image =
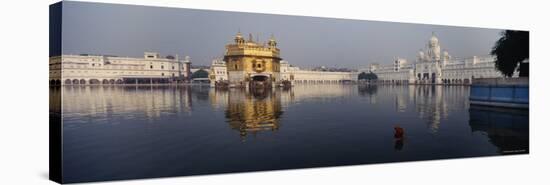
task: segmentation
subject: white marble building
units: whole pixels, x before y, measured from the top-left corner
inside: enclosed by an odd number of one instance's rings
[[[414,71],[413,69],[414,65],[409,63],[405,59],[397,58],[392,65],[387,65],[371,64],[368,69],[362,70],[360,71],[367,72],[371,72],[375,73],[380,81],[385,82],[391,82],[400,84],[411,83],[415,83],[414,75]]]
[[[299,83],[333,83],[352,82],[357,80],[358,72],[343,72],[321,71],[303,70],[298,67],[290,65],[287,61],[281,61],[281,76],[282,80],[289,80],[292,84]]]
[[[180,61],[177,56],[173,57],[170,56],[162,58],[159,53],[149,52],[145,52],[143,58],[138,58],[98,55],[66,55],[50,57],[49,66],[50,64],[50,84],[75,85],[98,84],[131,84],[154,83],[167,83],[179,81],[184,81],[188,79],[190,72],[190,58],[186,56],[184,60]]]
[[[210,83],[212,87],[214,87],[216,82],[225,81],[229,80],[228,79],[228,74],[227,69],[226,62],[221,59],[217,58],[212,61],[209,72]]]
[[[378,77],[379,82],[385,83],[404,84],[470,84],[473,78],[487,78],[504,77],[499,71],[495,69],[494,56],[476,56],[465,58],[452,58],[447,51],[441,52],[441,47],[438,38],[433,34],[424,50],[419,51],[415,63],[409,63],[404,59],[398,58],[390,65],[371,64],[367,69],[361,70],[364,72],[374,72]]]

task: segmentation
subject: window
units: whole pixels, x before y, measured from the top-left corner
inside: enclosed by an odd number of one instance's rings
[[[92,64],[93,68],[95,65],[96,64]]]
[[[161,69],[164,69],[164,66],[162,64]]]
[[[150,65],[150,69],[153,69],[153,65]]]
[[[161,76],[164,76],[164,73],[162,73]]]

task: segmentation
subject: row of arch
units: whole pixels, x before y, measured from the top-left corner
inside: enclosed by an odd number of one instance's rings
[[[66,79],[64,82],[65,85],[76,85],[95,84],[122,84],[124,80],[120,79],[104,79],[100,81],[101,80],[95,79],[91,79],[87,81],[88,80],[82,79]]]
[[[374,80],[378,83],[396,84],[409,84],[409,81],[407,80]]]
[[[351,82],[351,80],[294,80],[295,83],[336,83]]]
[[[99,79],[91,79],[87,80],[83,79],[67,79],[63,81],[63,85],[76,85],[95,84],[122,84],[124,80],[120,79],[104,79],[100,81]],[[50,80],[50,85],[61,85],[61,80],[57,79],[53,80]]]
[[[131,78],[129,79],[75,79],[66,79],[62,81],[58,79],[51,79],[50,81],[50,85],[89,85],[87,84],[94,85],[101,85],[122,84],[155,84],[170,83],[178,81],[176,80],[178,79],[160,78]]]
[[[442,84],[470,84],[471,79],[442,79]],[[398,84],[409,84],[408,80],[376,80],[377,83]],[[429,84],[434,82],[431,80],[418,80],[417,79],[416,84]]]
[[[50,80],[50,85],[61,85],[61,81],[59,80]]]
[[[442,79],[443,84],[470,84],[470,79]]]

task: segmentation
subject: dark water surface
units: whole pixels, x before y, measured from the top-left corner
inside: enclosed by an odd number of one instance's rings
[[[525,153],[529,153],[528,112],[524,111],[476,107],[470,107],[468,100],[469,87],[459,86],[367,86],[345,85],[305,85],[286,90],[279,89],[263,92],[252,92],[234,89],[222,91],[204,87],[110,87],[92,86],[76,87],[66,86],[52,93],[62,93],[63,129],[63,155],[64,181],[71,182],[159,177],[201,174],[312,167],[467,157]],[[393,130],[396,125],[405,129],[405,136],[402,140],[394,139]]]

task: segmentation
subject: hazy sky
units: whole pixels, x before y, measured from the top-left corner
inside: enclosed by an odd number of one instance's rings
[[[494,29],[455,27],[356,20],[336,19],[295,16],[273,15],[186,9],[105,4],[65,1],[63,7],[63,54],[78,54],[82,53],[138,57],[143,57],[143,51],[154,51],[164,55],[190,56],[194,65],[209,65],[213,57],[222,57],[226,43],[233,42],[234,35],[240,30],[247,39],[249,33],[260,36],[260,41],[266,41],[272,33],[277,40],[282,58],[292,64],[303,67],[323,66],[332,67],[362,67],[372,63],[391,63],[396,56],[413,61],[418,50],[424,48],[433,31],[439,39],[442,48],[448,51],[452,57],[463,57],[487,55],[502,30]]]

